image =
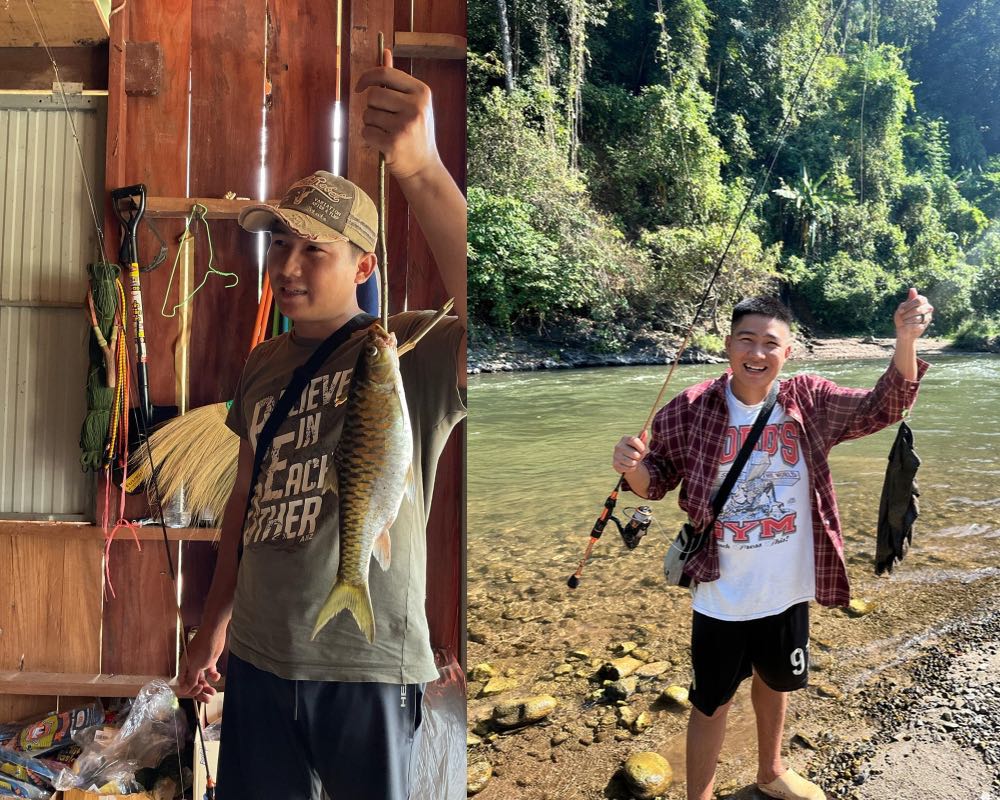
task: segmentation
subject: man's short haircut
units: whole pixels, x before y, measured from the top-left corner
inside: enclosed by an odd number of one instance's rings
[[[792,323],[792,315],[789,309],[776,298],[764,296],[742,299],[733,309],[731,323],[734,329],[739,320],[745,316],[754,314],[781,321],[790,327]]]

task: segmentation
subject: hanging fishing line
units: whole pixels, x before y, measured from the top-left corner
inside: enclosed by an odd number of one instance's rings
[[[388,307],[389,303],[386,231],[385,217],[386,211],[385,184],[386,180],[385,157],[384,153],[379,149],[378,162],[378,234],[377,238],[378,248],[378,258],[381,282],[381,320],[383,329],[388,331]],[[384,67],[385,63],[384,52],[384,34],[380,31],[378,35],[378,65]]]
[[[647,435],[651,424],[660,407],[668,386],[693,333],[705,305],[709,298],[736,237],[754,201],[770,180],[775,165],[788,136],[791,122],[795,109],[817,60],[824,48],[835,19],[837,20],[849,0],[842,0],[837,10],[829,16],[819,41],[789,103],[776,135],[777,142],[764,174],[759,177],[743,205],[724,248],[717,261],[707,286],[702,294],[693,318],[672,362],[666,378],[639,433],[640,440]],[[575,572],[567,580],[568,588],[577,588],[594,546],[602,534],[616,506],[625,475],[620,474],[613,490],[606,500],[602,511],[592,529],[587,546]]]

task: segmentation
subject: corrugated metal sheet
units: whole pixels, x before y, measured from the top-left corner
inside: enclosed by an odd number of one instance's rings
[[[86,265],[95,260],[98,252],[97,237],[70,125],[65,110],[50,103],[46,109],[4,108],[0,97],[0,301],[57,302],[80,302],[86,290]],[[103,188],[104,132],[97,110],[71,110],[87,164],[87,172],[94,186]]]
[[[79,432],[86,411],[87,327],[82,311],[86,285],[86,266],[97,257],[97,239],[71,127],[65,110],[51,98],[40,97],[33,105],[24,98],[0,98],[0,449],[0,516],[24,518],[86,516],[93,506],[93,479],[79,469]],[[71,109],[92,184],[102,190],[105,130],[102,107]],[[77,100],[75,106],[96,103]]]
[[[80,466],[79,434],[86,411],[85,388],[87,365],[86,329],[80,309],[39,309],[0,307],[0,358],[4,367],[0,377],[0,515],[84,515],[92,506],[92,480],[82,473]]]

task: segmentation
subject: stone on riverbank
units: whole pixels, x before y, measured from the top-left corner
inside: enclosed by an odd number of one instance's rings
[[[687,709],[691,707],[687,689],[678,685],[671,685],[662,691],[659,697],[660,702],[668,706],[676,708]]]
[[[487,785],[493,774],[493,770],[491,764],[485,760],[477,760],[468,764],[467,771],[467,796],[472,796],[482,791]]]
[[[485,682],[489,681],[494,676],[495,672],[493,666],[485,662],[475,665],[469,673],[469,676],[472,681]]]
[[[630,727],[631,733],[638,735],[650,727],[653,723],[653,716],[648,712],[643,710],[633,722]]]
[[[629,756],[624,765],[624,776],[635,796],[641,800],[650,800],[664,793],[671,783],[672,777],[672,770],[668,762],[656,752],[641,752]]]
[[[494,725],[503,729],[510,729],[525,726],[542,720],[558,706],[558,700],[550,695],[540,695],[531,697],[518,699],[495,707],[492,716]]]
[[[635,675],[642,677],[657,677],[665,672],[673,666],[670,661],[655,661],[647,663],[635,670]]]
[[[509,677],[495,677],[490,679],[482,689],[480,693],[480,697],[489,697],[516,688],[519,684],[517,680]]]
[[[636,692],[638,680],[634,675],[614,682],[605,688],[605,695],[610,701],[625,700]]]
[[[608,680],[615,681],[627,677],[643,666],[643,662],[630,656],[624,656],[603,664],[599,672],[599,678],[603,680]]]
[[[846,610],[848,615],[855,618],[866,616],[876,609],[874,603],[858,598],[852,598]]]

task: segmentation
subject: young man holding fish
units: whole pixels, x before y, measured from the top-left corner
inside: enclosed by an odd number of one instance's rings
[[[776,404],[705,545],[685,566],[693,587],[691,714],[687,733],[687,799],[710,800],[729,707],[740,682],[752,675],[751,698],[756,718],[758,745],[757,786],[764,795],[785,800],[824,800],[821,788],[782,765],[781,748],[788,693],[808,685],[808,604],[813,599],[826,606],[845,606],[850,598],[836,498],[827,458],[831,448],[840,442],[871,434],[899,420],[903,410],[912,406],[927,364],[916,357],[916,341],[930,324],[933,307],[913,288],[895,311],[896,347],[889,367],[872,390],[847,389],[814,375],[799,375],[780,381]],[[734,307],[731,333],[725,340],[730,369],[718,379],[687,388],[656,414],[651,439],[624,436],[615,447],[613,465],[636,495],[657,500],[681,483],[679,503],[699,531],[712,522],[711,502],[791,352],[790,312],[774,298],[752,298]]]
[[[208,701],[228,630],[230,650],[218,782],[219,800],[318,800],[321,788],[333,798],[409,798],[409,773],[420,716],[422,685],[437,678],[425,614],[426,526],[437,460],[453,427],[464,415],[466,264],[466,207],[463,195],[441,162],[435,142],[429,87],[392,67],[391,52],[386,51],[386,66],[364,72],[354,91],[365,92],[364,141],[381,150],[428,242],[458,315],[440,320],[415,348],[400,358],[395,349],[427,324],[433,312],[404,312],[389,319],[389,333],[375,325],[355,333],[324,361],[276,432],[260,472],[244,524],[257,438],[295,368],[305,363],[321,342],[360,314],[356,291],[376,267],[377,212],[371,200],[355,184],[322,171],[294,183],[278,206],[256,205],[241,214],[243,228],[270,231],[267,268],[279,310],[294,322],[293,331],[263,343],[248,358],[227,423],[241,438],[237,480],[225,513],[217,565],[199,632],[190,644],[179,682],[182,692]]]

